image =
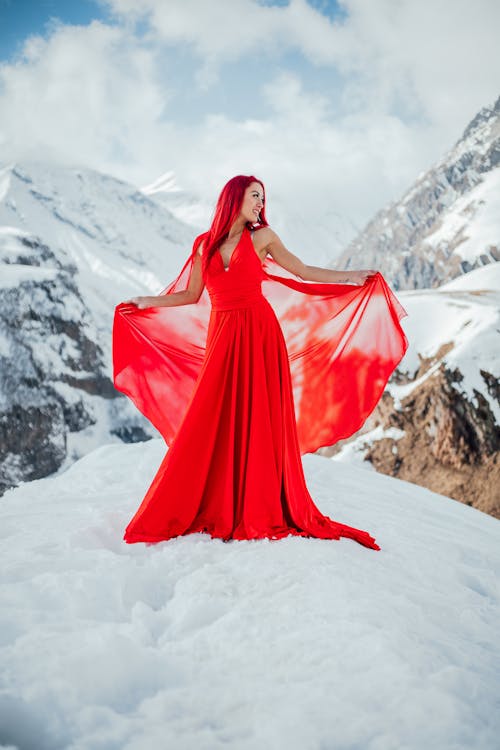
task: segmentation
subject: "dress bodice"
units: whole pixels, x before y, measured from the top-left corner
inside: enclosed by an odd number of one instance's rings
[[[205,275],[205,284],[210,297],[213,309],[220,310],[226,310],[247,307],[263,299],[261,288],[262,281],[265,277],[260,260],[254,248],[250,231],[245,227],[239,241],[233,251],[227,268],[225,268],[220,250],[216,250],[209,262]]]

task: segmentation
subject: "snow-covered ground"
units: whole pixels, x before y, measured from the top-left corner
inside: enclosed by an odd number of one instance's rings
[[[441,291],[460,291],[464,290],[469,291],[493,291],[500,292],[500,262],[488,264],[465,274],[439,287]]]
[[[500,608],[500,524],[496,519],[419,487],[316,456],[304,457],[308,486],[319,507],[332,518],[370,531],[382,547],[378,553],[346,539],[331,541],[299,538],[224,543],[199,533],[155,545],[126,545],[120,539],[164,453],[163,442],[155,440],[145,444],[103,446],[60,475],[30,483],[7,493],[0,505],[2,550],[0,693],[0,743],[24,750],[208,750],[227,747],[233,750],[423,750],[496,750],[500,733],[498,635]]]

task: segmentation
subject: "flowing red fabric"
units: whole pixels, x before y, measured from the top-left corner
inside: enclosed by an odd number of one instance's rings
[[[399,323],[405,312],[380,274],[360,286],[299,281],[269,258],[261,264],[250,233],[246,228],[225,270],[219,250],[212,257],[205,274],[205,289],[197,304],[141,310],[123,303],[116,308],[113,333],[114,382],[117,389],[127,394],[164,437],[170,447],[142,503],[123,535],[126,542],[154,542],[200,531],[225,539],[280,538],[288,534],[333,539],[349,537],[372,549],[381,549],[368,533],[337,522],[322,514],[313,502],[305,483],[300,455],[345,438],[359,429],[378,401],[393,370],[404,354],[408,343]],[[165,290],[166,294],[186,289],[200,236],[195,242],[193,252],[176,280]]]

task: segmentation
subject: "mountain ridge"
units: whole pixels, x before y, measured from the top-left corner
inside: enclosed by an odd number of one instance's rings
[[[341,254],[337,262],[338,266],[346,269],[357,267],[378,268],[396,289],[426,288],[434,287],[483,265],[500,260],[500,213],[498,206],[500,191],[500,96],[492,106],[483,108],[466,127],[462,136],[447,153],[425,172],[421,173],[400,199],[380,210]]]

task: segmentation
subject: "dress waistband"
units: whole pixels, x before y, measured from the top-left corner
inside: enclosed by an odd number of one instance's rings
[[[223,311],[252,307],[266,300],[260,288],[248,290],[227,290],[218,293],[212,292],[210,295],[212,310]]]

